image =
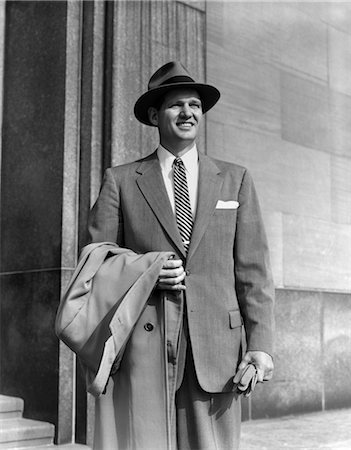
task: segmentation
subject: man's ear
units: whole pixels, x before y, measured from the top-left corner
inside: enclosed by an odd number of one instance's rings
[[[158,126],[158,112],[156,108],[154,107],[149,107],[148,110],[148,116],[150,121],[154,126]]]

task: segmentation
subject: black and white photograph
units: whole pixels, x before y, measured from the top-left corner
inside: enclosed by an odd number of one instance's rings
[[[351,1],[121,0],[0,0],[0,450],[351,450]]]

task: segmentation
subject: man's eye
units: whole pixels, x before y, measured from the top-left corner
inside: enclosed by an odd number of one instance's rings
[[[201,105],[197,103],[193,103],[192,105],[191,103],[191,107],[195,108],[196,109],[202,108],[201,107]]]

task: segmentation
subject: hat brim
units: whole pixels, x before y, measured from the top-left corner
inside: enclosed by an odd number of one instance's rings
[[[191,82],[183,82],[179,83],[166,84],[150,90],[143,94],[135,103],[134,110],[135,117],[142,123],[150,126],[154,126],[149,119],[148,111],[150,107],[155,106],[160,98],[170,91],[175,89],[184,88],[193,89],[197,91],[201,99],[203,113],[205,113],[209,110],[216,104],[220,97],[220,92],[213,86],[206,84]]]

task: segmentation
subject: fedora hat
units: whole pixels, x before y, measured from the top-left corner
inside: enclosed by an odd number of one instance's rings
[[[219,99],[220,93],[216,87],[210,85],[196,82],[190,75],[183,65],[179,62],[169,62],[157,70],[151,77],[148,84],[148,91],[143,94],[136,102],[134,108],[134,113],[137,119],[144,124],[153,126],[149,119],[148,112],[149,107],[155,106],[164,95],[171,90],[178,88],[187,88],[196,90],[201,98],[203,112],[205,113],[215,105]]]

